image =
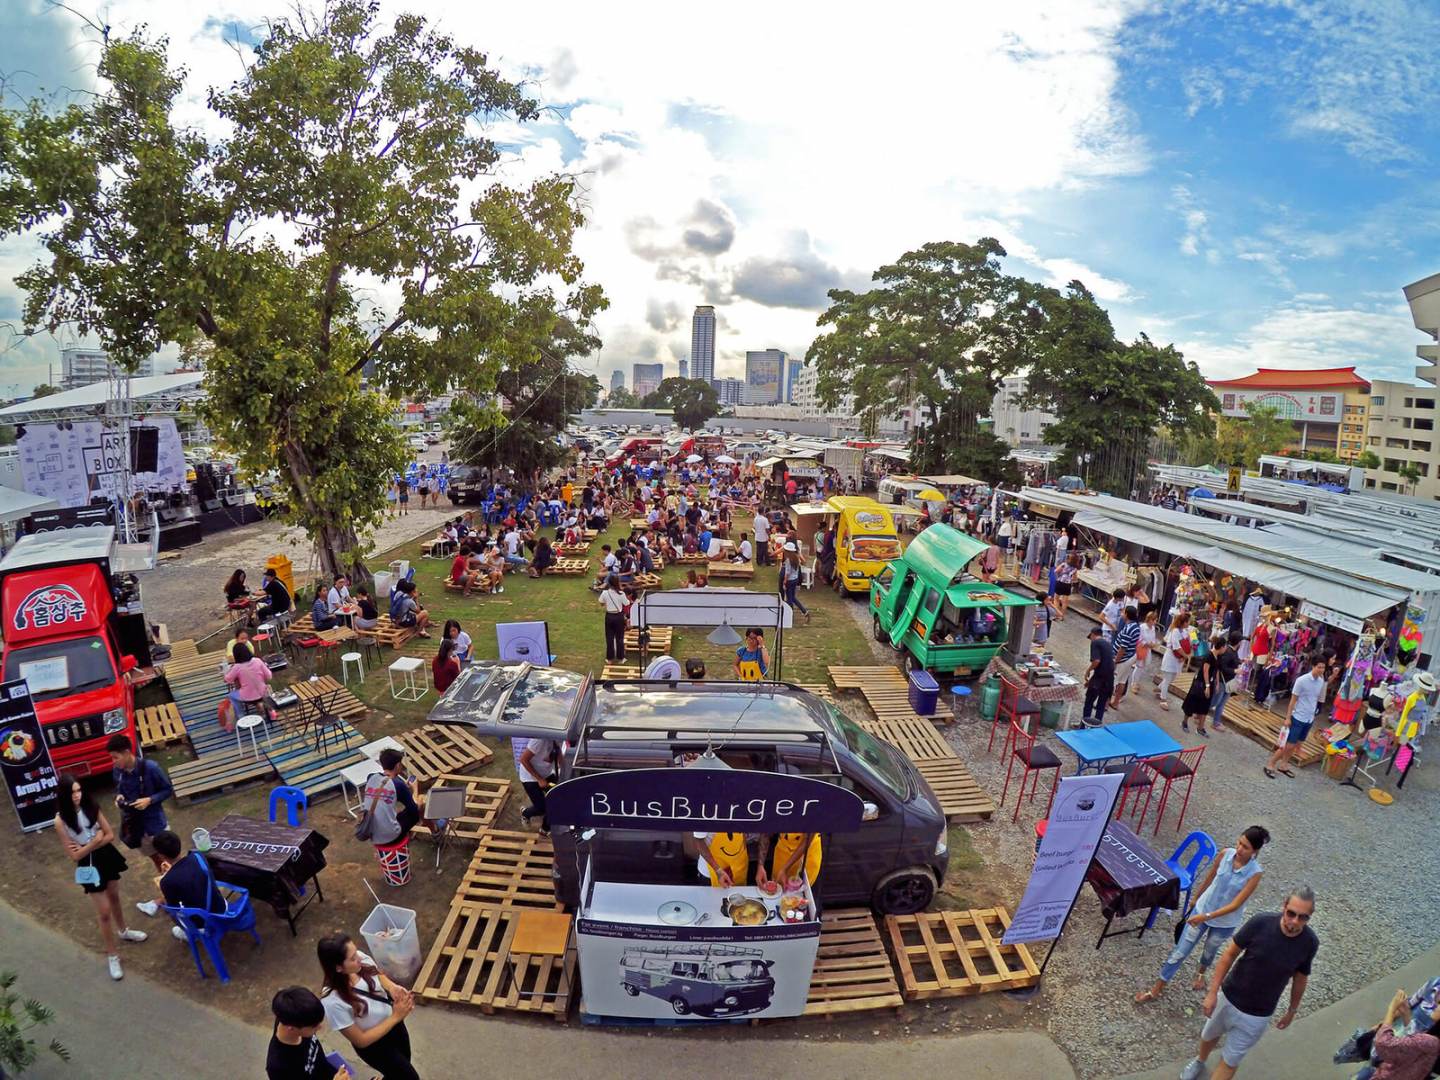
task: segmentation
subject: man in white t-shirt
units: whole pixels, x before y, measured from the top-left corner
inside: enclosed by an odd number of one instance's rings
[[[1104,606],[1101,612],[1102,636],[1107,640],[1113,640],[1114,634],[1120,624],[1125,601],[1124,589],[1117,589],[1112,592],[1111,598]]]
[[[504,537],[504,546],[506,563],[513,567],[524,567],[528,561],[520,554],[521,540],[519,532],[515,527],[511,527]]]
[[[722,558],[723,550],[723,543],[720,537],[713,533],[706,553],[708,558],[713,561]]]
[[[756,514],[753,524],[756,548],[758,557],[757,561],[759,565],[766,565],[770,564],[769,545],[770,523],[762,508],[760,512]]]
[[[747,534],[742,533],[740,542],[738,546],[737,552],[732,561],[739,563],[747,564],[752,561],[753,551],[752,545]]]
[[[1310,733],[1325,687],[1324,675],[1326,663],[1323,657],[1317,657],[1308,672],[1294,681],[1286,717],[1288,728],[1285,744],[1274,750],[1263,770],[1268,778],[1275,779],[1277,771],[1293,779],[1295,774],[1289,766]]]

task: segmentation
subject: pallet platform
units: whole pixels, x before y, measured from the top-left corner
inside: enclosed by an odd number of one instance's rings
[[[710,560],[705,553],[697,552],[688,554],[677,554],[672,561],[673,564],[681,566],[703,566],[708,564]]]
[[[158,706],[136,710],[136,725],[142,749],[153,749],[185,741],[187,737],[185,728],[176,705],[172,701]]]
[[[750,563],[733,563],[726,561],[709,561],[707,573],[710,578],[749,580],[754,578],[754,565]]]
[[[653,655],[669,654],[673,648],[674,628],[669,626],[653,626],[648,628],[649,634],[648,643],[642,648],[640,639],[641,629],[633,627],[626,629],[624,641],[627,653],[631,651]]]
[[[476,851],[456,891],[455,900],[504,907],[526,907],[560,911],[563,907],[556,901],[552,873],[554,850],[550,839],[537,833],[497,830],[487,830],[480,835]]]
[[[935,726],[922,718],[912,719],[862,721],[860,725],[864,730],[894,746],[912,760],[952,757],[956,757],[955,753]]]
[[[1039,980],[1039,969],[1025,945],[1006,946],[1000,941],[1010,922],[1007,910],[1000,907],[965,911],[928,912],[907,916],[886,916],[886,927],[906,1000],[976,995],[984,992],[1019,989],[1035,985]]]
[[[902,1007],[904,1001],[880,932],[869,908],[830,910],[823,914],[820,940],[804,1016],[829,1016]]]
[[[1248,691],[1242,691],[1241,695],[1230,696],[1225,705],[1223,726],[1241,732],[1268,750],[1274,750],[1282,726],[1286,726],[1283,716],[1256,704]],[[1317,713],[1317,722],[1296,754],[1295,763],[1302,767],[1313,765],[1325,759],[1326,741],[1320,733],[1329,723],[1318,723],[1321,714]],[[1195,677],[1194,673],[1185,672],[1177,675],[1170,692],[1183,700]]]
[[[974,778],[963,761],[957,756],[914,760],[916,767],[932,789],[946,818],[961,823],[970,823],[988,820],[993,817],[996,807],[993,800]]]
[[[418,783],[426,786],[437,777],[462,773],[477,766],[488,764],[493,758],[493,753],[474,733],[462,726],[431,724],[395,736],[405,749],[405,766],[407,771],[413,774]]]
[[[577,558],[589,556],[590,543],[584,543],[571,545],[567,544],[558,544],[554,545],[554,549],[558,556],[564,557]]]
[[[797,684],[799,688],[815,695],[830,704],[834,705],[834,698],[832,690],[829,686],[821,684]]]
[[[510,794],[511,787],[510,780],[445,773],[434,777],[435,783],[442,786],[456,786],[466,788],[465,813],[456,819],[452,837],[457,840],[478,841],[493,825]],[[429,837],[431,830],[421,822],[412,832]]]
[[[196,760],[177,765],[167,771],[177,799],[190,800],[213,796],[275,775],[273,766],[263,754],[257,759],[247,751],[242,753],[235,747],[232,734],[230,749],[215,748]]]
[[[339,791],[341,770],[366,759],[359,748],[365,741],[364,734],[342,721],[341,738],[327,737],[323,749],[317,749],[314,736],[310,731],[294,732],[277,739],[273,748],[261,742],[261,750],[274,768],[282,784],[300,788],[312,802],[319,796]]]
[[[602,670],[601,678],[605,680],[616,679],[620,680],[631,679],[639,679],[643,677],[643,671],[641,667],[635,665],[606,663]]]
[[[590,573],[590,560],[586,558],[574,558],[560,557],[546,573],[561,576],[583,576]]]
[[[445,591],[464,594],[464,586],[454,582],[452,578],[446,577],[442,582],[442,586]],[[469,595],[472,597],[477,597],[490,595],[489,591],[472,582],[471,591]]]
[[[319,697],[328,704],[333,695],[335,703],[333,707],[334,714],[348,720],[363,717],[368,713],[368,706],[332,676],[326,675],[314,680],[303,679],[292,684],[287,689],[294,691],[300,699],[300,703],[280,710],[279,715],[282,722],[293,720],[298,714],[300,707],[313,698]]]
[[[913,710],[908,699],[909,685],[904,673],[898,667],[884,666],[837,666],[827,668],[832,683],[839,690],[853,689],[861,691],[877,720],[884,721],[915,719],[952,723],[954,719],[953,709],[946,701],[943,691],[931,716],[922,717]]]
[[[511,945],[522,910],[463,901],[453,903],[417,978],[413,991],[420,999],[475,1006],[483,1012],[510,1011],[547,1015],[563,1023],[568,1013],[578,965],[573,928],[564,957],[532,956],[511,953]]]

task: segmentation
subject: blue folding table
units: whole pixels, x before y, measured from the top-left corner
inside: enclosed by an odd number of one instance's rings
[[[1081,728],[1057,732],[1056,737],[1075,753],[1079,760],[1078,774],[1091,770],[1098,772],[1103,771],[1104,765],[1113,761],[1128,761],[1136,756],[1135,750],[1102,726],[1095,728]]]
[[[1184,747],[1153,721],[1141,720],[1104,725],[1102,730],[1107,730],[1117,739],[1129,747],[1136,758],[1151,758],[1180,753]]]

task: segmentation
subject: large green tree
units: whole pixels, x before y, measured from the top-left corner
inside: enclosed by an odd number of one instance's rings
[[[1242,465],[1248,468],[1258,468],[1260,456],[1279,453],[1292,443],[1295,437],[1294,427],[1274,406],[1246,403],[1247,418],[1219,417],[1212,432],[1196,431],[1182,442],[1182,455],[1187,463],[1201,465],[1214,464],[1223,466]]]
[[[636,408],[640,406],[640,400],[629,390],[623,387],[610,390],[606,398],[606,407],[616,409]]]
[[[99,92],[83,102],[52,110],[39,103],[0,113],[0,237],[36,231],[49,257],[16,278],[27,293],[26,327],[92,332],[118,361],[131,367],[167,343],[191,341],[197,333],[215,345],[207,373],[206,422],[249,472],[277,471],[292,518],[313,536],[325,572],[358,563],[362,536],[382,515],[384,481],[405,459],[389,399],[361,387],[361,369],[372,370],[371,385],[392,396],[430,396],[450,388],[481,401],[494,398],[500,372],[532,366],[565,322],[583,336],[605,301],[598,286],[586,283],[571,240],[583,221],[571,178],[551,175],[517,187],[502,181],[492,124],[534,121],[539,105],[492,67],[484,55],[402,12],[383,29],[376,2],[333,0],[319,10],[274,20],[236,82],[207,95],[218,140],[175,119],[185,75],[169,67],[165,42],[138,34],[105,42],[99,64]]]
[[[1036,346],[1028,369],[1027,404],[1054,412],[1059,419],[1047,430],[1046,439],[1064,448],[1063,465],[1084,475],[1091,487],[1126,497],[1140,480],[1154,433],[1163,427],[1180,439],[1211,433],[1220,404],[1196,366],[1171,345],[1158,345],[1143,334],[1128,344],[1117,339],[1109,316],[1082,283],[1073,280],[1064,291],[1045,288],[1040,293],[1044,322],[1035,335]]]
[[[1007,253],[993,237],[972,243],[932,242],[875,271],[869,291],[830,290],[831,306],[818,318],[818,326],[830,329],[813,340],[805,359],[817,369],[817,395],[824,406],[832,409],[849,398],[860,417],[896,416],[913,406],[912,462],[918,471],[940,470],[977,473],[991,482],[1012,475],[1001,466],[1009,449],[980,425],[1003,378],[1028,364],[1042,317],[1034,284],[1003,272],[999,261]]]
[[[720,405],[718,393],[711,384],[703,380],[685,379],[671,377],[663,380],[658,388],[646,396],[641,403],[644,408],[672,408],[675,422],[681,427],[692,432],[720,413]]]

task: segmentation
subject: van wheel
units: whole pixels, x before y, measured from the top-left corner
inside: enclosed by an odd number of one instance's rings
[[[629,983],[621,985],[626,994],[632,997],[637,997],[639,994],[639,988]]]
[[[689,1004],[683,997],[677,996],[671,999],[670,1003],[674,1012],[678,1015],[684,1016],[689,1014],[691,1010]]]
[[[881,915],[908,915],[917,913],[928,907],[934,897],[937,887],[934,875],[924,868],[916,867],[891,872],[878,882],[872,894],[872,906]]]
[[[888,636],[883,633],[880,621],[877,616],[872,616],[873,634],[876,642],[884,644],[889,644]]]

